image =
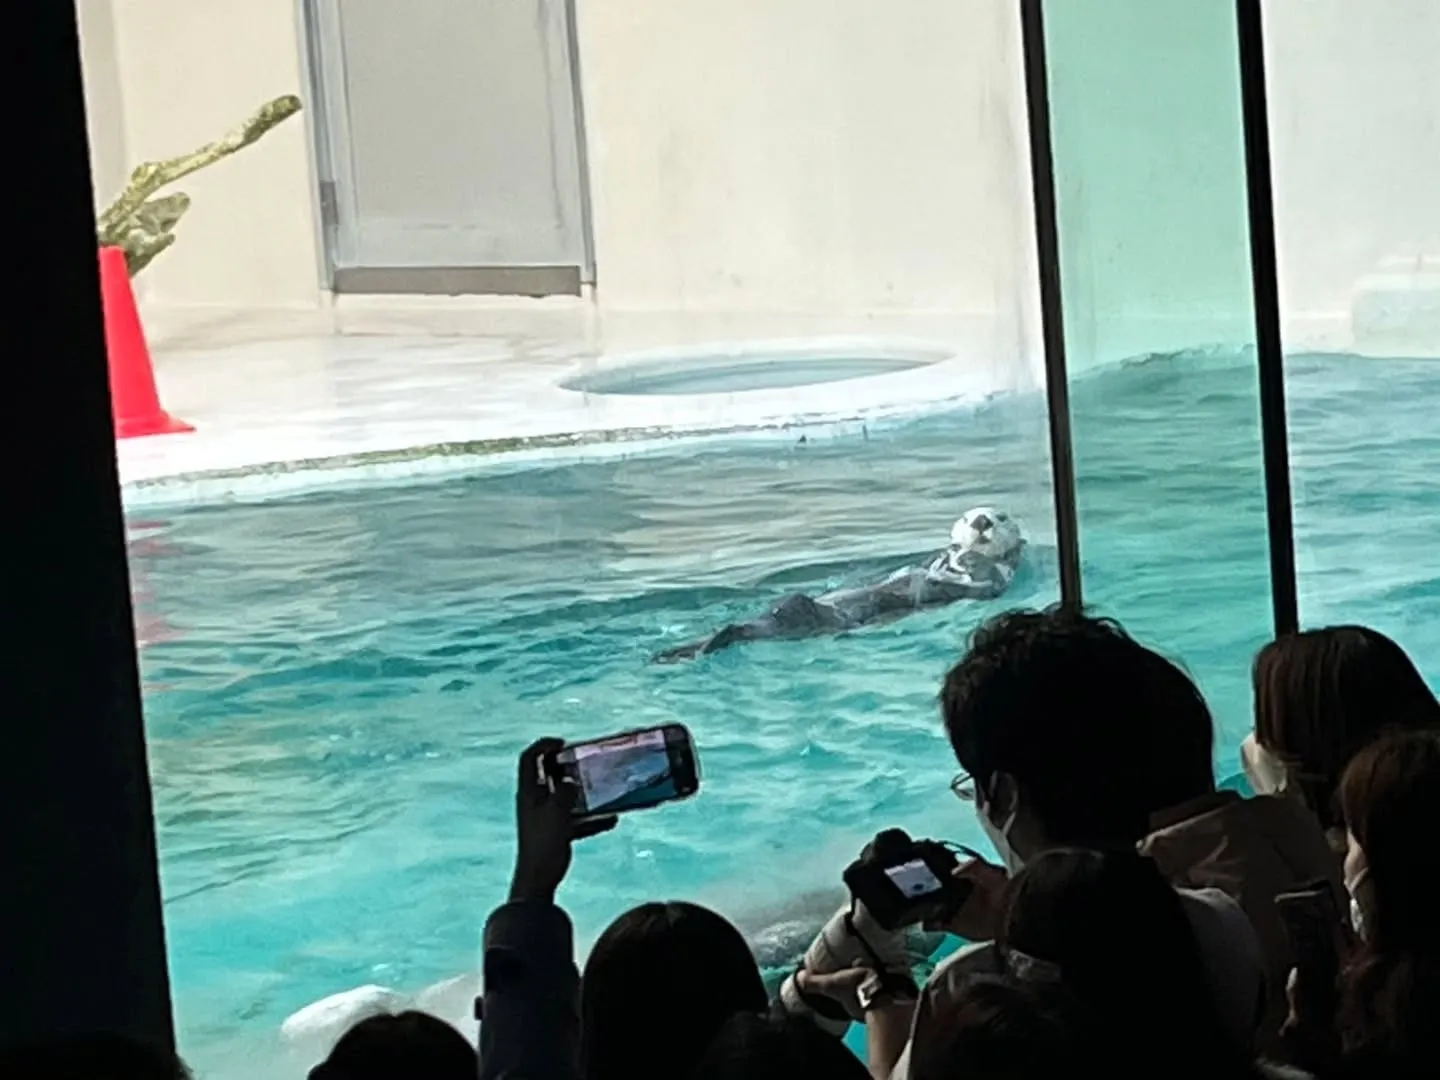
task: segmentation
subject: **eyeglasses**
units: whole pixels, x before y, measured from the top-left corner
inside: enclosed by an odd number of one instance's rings
[[[974,802],[976,798],[976,791],[974,781],[969,773],[961,772],[953,778],[949,785],[952,792],[958,799],[967,802]]]

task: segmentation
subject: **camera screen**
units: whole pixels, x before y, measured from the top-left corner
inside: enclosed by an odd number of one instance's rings
[[[885,868],[885,874],[907,899],[921,897],[941,890],[943,885],[930,868],[922,859],[916,859],[894,866]]]
[[[577,745],[561,756],[573,756],[575,770],[582,792],[584,805],[578,809],[591,814],[612,813],[651,806],[677,796],[678,792],[664,730],[651,730],[596,743]]]

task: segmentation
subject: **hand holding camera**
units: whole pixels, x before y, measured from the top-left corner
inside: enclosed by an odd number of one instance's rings
[[[954,852],[944,844],[931,840],[914,840],[902,830],[890,829],[881,832],[845,871],[844,880],[857,904],[885,931],[894,932],[913,925],[946,926],[966,904],[975,886],[972,880],[959,874],[960,865]]]
[[[1004,868],[988,862],[972,852],[966,852],[972,856],[968,861],[959,864],[952,872],[952,877],[964,882],[969,895],[948,918],[925,923],[927,929],[939,929],[969,941],[993,941],[999,934],[1004,912],[1005,893],[1009,878]]]
[[[906,929],[923,924],[946,924],[967,902],[973,883],[955,874],[959,865],[952,851],[936,841],[915,841],[900,829],[882,831],[846,870],[844,876],[852,901],[833,916],[807,951],[801,969],[781,986],[781,999],[788,1012],[811,1016],[819,1026],[837,1035],[871,1009],[917,996],[906,947]]]

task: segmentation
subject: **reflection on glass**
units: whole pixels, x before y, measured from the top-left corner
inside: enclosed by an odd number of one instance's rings
[[[1272,14],[1270,81],[1273,114],[1287,122],[1276,125],[1274,145],[1282,293],[1287,314],[1287,388],[1302,626],[1362,623],[1395,637],[1434,685],[1440,685],[1440,552],[1434,543],[1440,511],[1440,446],[1435,419],[1440,392],[1440,204],[1433,163],[1440,158],[1440,129],[1434,121],[1440,86],[1431,46],[1440,33],[1440,7],[1420,0],[1396,0],[1359,18],[1353,8],[1336,1],[1278,9]]]
[[[974,815],[946,790],[955,766],[935,705],[941,675],[985,614],[1057,599],[1044,399],[1036,371],[1018,26],[1006,4],[929,0],[901,11],[873,3],[605,3],[315,0],[307,42],[269,41],[283,57],[307,49],[317,78],[306,103],[328,189],[232,188],[211,222],[248,224],[243,237],[187,229],[147,273],[157,296],[192,297],[202,283],[234,305],[312,284],[441,292],[596,285],[586,296],[405,301],[402,326],[445,334],[227,344],[196,337],[189,397],[208,417],[193,442],[122,451],[122,468],[159,480],[224,469],[224,477],[134,492],[148,536],[132,553],[147,631],[142,658],[181,1046],[207,1078],[303,1075],[305,1050],[269,1069],[286,1017],[326,996],[371,985],[459,1020],[470,1008],[479,920],[504,897],[513,854],[514,757],[539,735],[581,739],[677,720],[693,731],[705,777],[697,799],[634,815],[582,848],[562,895],[583,947],[626,906],[659,897],[705,900],[735,919],[779,972],[838,901],[841,869],[881,826],[984,846]],[[792,622],[681,663],[654,664],[654,655],[768,617],[780,605],[815,625]],[[897,618],[890,604],[936,564],[952,600]],[[981,550],[1001,535],[1004,511],[1029,543],[1021,560]],[[340,300],[342,321],[385,310],[389,299]],[[288,19],[244,28],[246,42],[293,30]],[[952,532],[964,511],[987,506],[996,520]],[[298,156],[265,177],[311,175],[303,146]],[[197,46],[164,38],[154,50],[184,56]],[[157,39],[183,30],[146,20]],[[288,152],[280,136],[256,154]]]
[[[1081,548],[1087,602],[1187,664],[1218,713],[1217,757],[1222,776],[1235,771],[1235,748],[1249,726],[1248,661],[1270,631],[1266,522],[1264,506],[1234,5],[1173,0],[1100,0],[1046,6],[1063,300],[1070,373]]]

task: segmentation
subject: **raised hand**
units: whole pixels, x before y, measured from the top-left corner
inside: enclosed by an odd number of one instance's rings
[[[570,866],[573,841],[615,828],[618,819],[612,816],[576,824],[572,813],[578,793],[570,783],[556,783],[553,788],[542,772],[541,761],[565,746],[562,740],[547,737],[533,744],[520,755],[516,795],[516,810],[518,849],[510,896],[511,901],[528,900],[551,903]]]

